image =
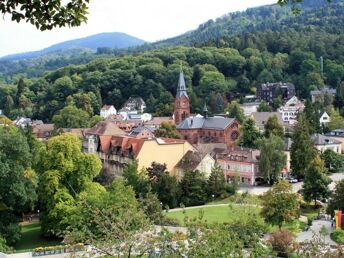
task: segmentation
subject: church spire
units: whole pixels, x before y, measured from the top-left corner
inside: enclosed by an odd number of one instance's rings
[[[204,118],[208,118],[208,110],[205,102],[203,109],[203,114]]]
[[[189,98],[187,94],[185,82],[183,71],[181,66],[180,68],[180,71],[178,85],[176,97],[178,98],[182,98],[180,97],[185,96],[187,98]]]

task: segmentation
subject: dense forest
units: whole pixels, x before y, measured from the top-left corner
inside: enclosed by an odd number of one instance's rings
[[[76,107],[85,111],[91,116],[98,113],[102,104],[114,104],[118,109],[128,97],[139,94],[147,103],[147,111],[157,115],[172,115],[173,99],[177,85],[180,68],[183,69],[191,102],[192,112],[199,112],[205,101],[213,112],[221,112],[228,102],[234,99],[240,99],[246,94],[254,94],[256,85],[260,83],[281,81],[294,83],[299,97],[308,98],[311,90],[320,89],[326,85],[337,89],[344,78],[344,1],[335,1],[320,8],[317,0],[313,5],[306,1],[305,9],[295,17],[288,8],[284,9],[277,6],[267,6],[249,9],[244,12],[230,14],[202,25],[195,31],[170,40],[125,51],[106,49],[98,49],[97,54],[72,52],[67,55],[51,55],[37,59],[0,63],[0,108],[11,118],[22,115],[48,121],[69,103],[73,103]],[[323,73],[320,68],[319,56],[324,58]]]

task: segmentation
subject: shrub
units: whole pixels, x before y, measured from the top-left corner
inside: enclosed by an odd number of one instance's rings
[[[274,251],[276,251],[278,256],[283,257],[288,257],[288,255],[292,253],[294,249],[294,238],[291,232],[283,229],[284,230],[278,230],[273,233],[270,238],[269,241],[272,246]]]
[[[337,229],[339,230],[335,230],[332,234],[331,232],[331,239],[339,244],[344,244],[344,230],[340,229]]]

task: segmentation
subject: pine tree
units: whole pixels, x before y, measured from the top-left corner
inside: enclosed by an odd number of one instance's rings
[[[309,165],[314,158],[316,151],[311,140],[309,133],[309,129],[307,121],[302,113],[298,120],[298,123],[296,127],[292,136],[292,140],[293,142],[291,146],[291,167],[293,174],[298,177],[303,178]]]
[[[328,186],[330,182],[329,178],[326,174],[326,170],[324,166],[324,162],[321,159],[317,154],[308,167],[306,171],[302,188],[302,195],[306,201],[310,201],[314,200],[315,207],[316,205],[316,200],[323,199],[328,197],[330,193]]]
[[[25,88],[27,87],[23,79],[21,78],[18,83],[17,87],[17,91],[15,100],[17,105],[19,104],[19,100],[20,98],[24,92]]]
[[[223,169],[216,163],[214,167],[212,168],[211,173],[208,179],[207,184],[208,192],[209,196],[210,196],[214,195],[216,197],[220,197],[225,191],[226,186],[226,182]]]
[[[14,103],[13,98],[9,95],[7,95],[5,105],[4,114],[7,116],[9,116],[12,109],[13,109]]]
[[[255,121],[252,119],[247,119],[243,124],[241,128],[241,137],[239,141],[239,145],[243,147],[252,148],[256,149],[259,145],[259,140],[263,137],[256,126]]]

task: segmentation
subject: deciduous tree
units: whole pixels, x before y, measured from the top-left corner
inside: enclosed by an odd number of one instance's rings
[[[160,126],[154,133],[155,136],[158,137],[164,137],[169,138],[180,139],[180,135],[176,128],[177,127],[173,124],[168,122],[162,122]]]
[[[239,141],[239,145],[243,147],[251,148],[256,149],[258,148],[260,139],[263,137],[256,126],[255,122],[253,119],[249,118],[243,124],[241,128],[241,136]]]
[[[280,124],[276,115],[273,116],[268,118],[268,119],[265,125],[264,126],[265,131],[264,134],[265,137],[268,138],[272,135],[278,136],[279,137],[283,139],[284,137],[284,130],[282,125]]]

